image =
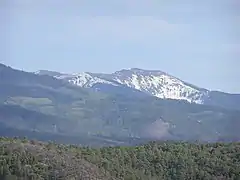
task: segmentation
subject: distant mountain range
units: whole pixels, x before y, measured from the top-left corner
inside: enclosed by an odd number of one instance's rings
[[[131,144],[136,141],[155,140],[181,140],[192,141],[197,140],[204,141],[233,140],[235,141],[240,140],[240,133],[239,129],[240,125],[239,96],[220,92],[213,92],[191,85],[160,71],[151,71],[136,69],[124,70],[111,74],[80,73],[71,75],[47,71],[40,71],[36,73],[23,72],[0,63],[0,135],[14,136],[25,135],[31,138],[55,140],[69,142],[73,142],[84,144],[96,144],[100,145],[107,144],[115,145],[126,144]]]
[[[135,68],[126,70],[122,70],[109,74],[93,73],[85,72],[74,74],[64,74],[62,73],[44,70],[37,71],[35,74],[42,75],[47,75],[55,77],[55,78],[65,80],[75,85],[85,88],[90,88],[94,89],[98,91],[112,93],[115,91],[127,93],[131,93],[142,92],[148,95],[154,96],[163,99],[167,99],[184,100],[190,103],[202,104],[207,105],[221,106],[227,108],[240,109],[239,105],[240,103],[240,94],[232,94],[216,91],[211,91],[204,88],[200,88],[196,86],[181,80],[180,79],[161,71],[153,70],[146,70]]]

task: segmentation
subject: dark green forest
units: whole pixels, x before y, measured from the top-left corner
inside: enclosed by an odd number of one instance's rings
[[[240,143],[217,143],[207,144],[179,142],[152,142],[134,147],[105,147],[101,148],[79,147],[75,145],[64,145],[51,142],[46,143],[32,140],[13,138],[4,138],[2,137],[0,141],[0,179],[8,179],[12,180],[23,179],[31,180],[50,179],[113,179],[136,180],[180,180],[184,179],[221,180],[240,180]]]

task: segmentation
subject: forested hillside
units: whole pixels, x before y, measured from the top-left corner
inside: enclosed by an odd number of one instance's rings
[[[139,180],[181,180],[185,179],[222,180],[240,180],[240,143],[193,144],[182,142],[154,142],[139,146],[133,147],[111,147],[95,149],[79,147],[72,145],[67,146],[65,145],[50,143],[44,143],[36,141],[29,141],[25,139],[16,139],[1,138],[0,143],[0,171],[1,179],[27,179],[31,180],[42,179],[80,179],[110,179]]]
[[[50,180],[48,179],[55,180],[78,180],[80,179],[93,180],[97,179],[101,180],[114,179],[105,171],[93,164],[83,159],[79,154],[80,151],[78,152],[70,146],[69,147],[60,145],[56,145],[51,143],[43,143],[36,141],[31,141],[15,139],[9,139],[1,138],[0,143],[0,179],[13,180]]]
[[[125,147],[105,148],[99,149],[84,149],[82,153],[86,159],[95,164],[100,164],[115,177],[127,180],[139,179],[146,180],[182,180],[193,179],[212,180],[224,180],[229,179],[236,180],[240,180],[240,143],[233,143],[225,144],[221,143],[209,144],[192,144],[181,142],[164,142],[160,143],[151,143],[140,146],[127,148]]]

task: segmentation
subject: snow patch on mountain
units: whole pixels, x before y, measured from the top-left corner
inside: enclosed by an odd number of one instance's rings
[[[90,88],[94,85],[99,83],[106,84],[110,84],[115,86],[119,86],[117,84],[103,79],[96,76],[90,74],[90,73],[83,72],[81,73],[74,74],[72,75],[68,75],[56,76],[56,78],[61,79],[65,79],[69,82],[73,84],[81,87]]]
[[[167,74],[160,71],[147,71],[135,69],[131,70],[125,70],[117,72],[113,75],[113,79],[119,83],[126,85],[129,87],[134,88],[141,91],[163,99],[170,99],[185,100],[189,102],[194,103],[203,104],[204,102],[204,98],[207,94],[208,92],[194,88],[180,80],[179,79]],[[129,74],[126,77],[125,74]]]
[[[71,83],[78,86],[86,88],[90,88],[97,84],[106,84],[116,86],[123,86],[135,89],[145,93],[159,98],[166,99],[170,99],[183,100],[187,101],[191,103],[203,104],[208,95],[209,91],[207,90],[198,88],[183,81],[166,73],[161,71],[152,70],[146,70],[135,68],[130,69],[126,69],[110,74],[105,74],[85,73],[87,72],[72,74],[62,74],[54,76],[56,78],[66,80]]]

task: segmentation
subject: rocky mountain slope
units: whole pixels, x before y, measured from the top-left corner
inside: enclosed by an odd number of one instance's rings
[[[65,80],[75,85],[86,88],[91,88],[100,91],[106,92],[108,88],[108,92],[115,91],[118,89],[118,91],[123,91],[122,88],[125,88],[125,94],[135,91],[163,99],[167,99],[184,100],[190,103],[221,106],[226,108],[230,108],[239,109],[240,99],[240,94],[231,94],[220,92],[212,91],[192,85],[164,72],[155,70],[146,70],[135,68],[130,69],[126,69],[109,74],[91,73],[87,72],[75,74],[66,74],[54,73],[50,71],[39,71],[35,74],[44,75],[48,75],[53,76],[56,78]]]

